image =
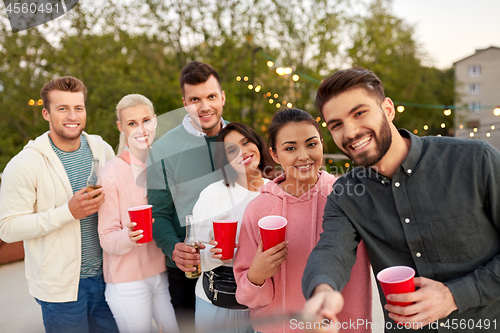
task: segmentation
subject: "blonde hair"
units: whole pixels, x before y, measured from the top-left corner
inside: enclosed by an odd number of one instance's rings
[[[154,108],[152,102],[146,97],[140,94],[130,94],[123,97],[118,103],[116,107],[116,113],[117,119],[121,124],[121,111],[126,108],[133,107],[140,105],[146,105],[154,115]],[[117,152],[117,155],[121,154],[121,153],[125,147],[126,143],[124,132],[120,133],[119,144]]]

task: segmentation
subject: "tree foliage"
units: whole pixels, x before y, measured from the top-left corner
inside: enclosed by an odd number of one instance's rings
[[[444,104],[453,102],[453,72],[422,67],[419,47],[414,41],[412,28],[391,14],[386,1],[375,1],[368,6],[366,15],[357,17],[349,10],[354,0],[290,0],[286,2],[275,0],[195,0],[191,1],[135,0],[82,2],[66,15],[47,24],[18,33],[12,33],[2,10],[0,20],[0,170],[26,143],[48,129],[48,125],[41,115],[42,105],[27,105],[30,99],[38,100],[40,90],[44,83],[56,76],[71,75],[81,79],[88,88],[87,107],[87,132],[99,134],[113,146],[117,146],[118,134],[114,108],[122,96],[132,93],[142,93],[153,101],[157,115],[182,107],[181,92],[178,84],[180,69],[190,61],[197,60],[210,63],[218,70],[227,99],[224,111],[224,119],[249,123],[264,137],[278,101],[284,109],[288,103],[308,111],[315,117],[320,116],[314,105],[315,93],[320,80],[337,68],[351,64],[367,67],[379,75],[386,86],[387,95],[398,101]],[[408,109],[396,119],[399,125],[415,127],[424,120],[433,126],[441,122],[434,109]],[[278,76],[275,71],[277,66],[289,67],[301,77],[296,83],[290,75]],[[324,132],[329,152],[337,151],[328,134]],[[273,60],[273,67],[267,67],[268,60]],[[262,87],[258,93],[255,89],[256,85]],[[342,45],[348,46],[344,52]]]
[[[414,38],[414,29],[405,22],[391,14],[390,7],[391,2],[387,0],[379,0],[374,2],[369,6],[367,15],[357,21],[357,32],[353,38],[353,44],[348,53],[353,65],[367,68],[373,71],[380,78],[384,85],[386,95],[395,101],[424,104],[453,105],[454,97],[453,70],[442,71],[435,68],[424,67],[421,63],[424,56]],[[395,122],[398,126],[425,133],[422,127],[425,123],[431,128],[426,133],[435,135],[439,133],[447,135],[449,131],[441,129],[441,123],[445,123],[448,130],[452,124],[452,118],[444,116],[442,109],[415,107],[406,107],[404,113],[397,115]]]

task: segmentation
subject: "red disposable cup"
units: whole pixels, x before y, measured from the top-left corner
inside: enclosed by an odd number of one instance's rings
[[[131,222],[135,222],[137,225],[133,229],[134,231],[139,230],[143,230],[143,237],[136,242],[139,243],[147,243],[152,241],[152,205],[141,205],[143,206],[138,206],[127,209]]]
[[[414,269],[410,267],[404,266],[392,266],[384,269],[377,274],[377,279],[380,283],[384,294],[386,297],[391,294],[396,294],[409,293],[415,291],[414,277],[415,273]],[[392,302],[387,300],[388,303],[394,305],[405,306],[413,304],[412,302]]]
[[[223,220],[213,221],[214,237],[218,244],[217,247],[222,249],[222,255],[221,259],[232,259],[234,256],[235,241],[237,232],[238,221]]]
[[[279,216],[272,215],[261,218],[258,223],[260,229],[261,237],[263,244],[263,252],[277,245],[285,240],[287,220],[283,217]]]

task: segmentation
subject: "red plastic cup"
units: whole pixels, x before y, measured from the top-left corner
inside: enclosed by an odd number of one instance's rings
[[[265,217],[261,218],[258,223],[260,229],[261,237],[263,244],[263,252],[277,245],[285,240],[287,220],[281,216],[270,215]]]
[[[387,299],[387,295],[394,294],[398,294],[407,293],[415,291],[414,277],[415,273],[414,269],[410,267],[404,266],[392,266],[384,269],[377,274],[377,280],[380,282],[383,292]],[[392,302],[387,300],[388,304],[403,306],[414,304],[411,302]]]
[[[234,256],[235,241],[237,232],[238,222],[239,221],[219,220],[213,222],[214,237],[218,244],[217,247],[222,249],[222,255],[221,259],[232,259]]]
[[[138,206],[127,209],[131,222],[134,222],[138,224],[133,228],[134,231],[139,230],[143,230],[143,237],[136,242],[139,243],[147,243],[152,241],[152,205],[141,205],[143,206]]]

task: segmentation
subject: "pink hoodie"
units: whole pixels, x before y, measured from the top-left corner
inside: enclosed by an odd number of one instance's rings
[[[283,191],[278,184],[285,179],[286,175],[281,176],[261,187],[259,196],[249,203],[246,209],[241,226],[240,243],[234,262],[234,272],[237,283],[236,297],[239,302],[246,305],[250,308],[250,315],[252,319],[278,314],[302,312],[305,304],[305,299],[302,292],[301,281],[308,257],[319,240],[322,231],[323,213],[327,198],[337,178],[323,171],[319,176],[317,183],[312,189],[299,198],[293,196]],[[289,242],[287,258],[278,271],[274,276],[266,280],[262,286],[253,285],[247,278],[247,273],[260,241],[260,233],[258,225],[259,219],[269,215],[279,215],[288,219],[286,238]],[[356,263],[351,272],[350,280],[342,291],[345,303],[342,313],[338,316],[340,323],[356,322],[359,318],[371,323],[372,311],[372,301],[370,267],[364,243],[362,241],[358,247]],[[296,326],[287,321],[276,326],[264,326],[254,325],[254,329],[260,332],[297,332]],[[354,332],[364,332],[362,329]]]

